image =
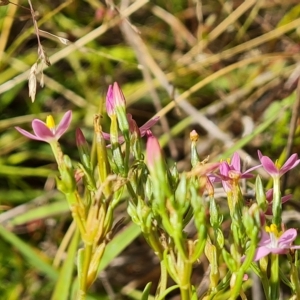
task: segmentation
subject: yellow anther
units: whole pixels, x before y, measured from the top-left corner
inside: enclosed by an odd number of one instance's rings
[[[49,129],[54,129],[55,127],[55,122],[52,116],[53,115],[48,115],[46,119],[46,124]]]
[[[266,226],[265,229],[266,232],[271,233],[275,236],[278,237],[280,237],[282,233],[283,232],[279,232],[276,225],[274,224],[269,225],[271,226]]]
[[[279,169],[282,167],[278,160],[276,160],[275,163],[276,168]]]

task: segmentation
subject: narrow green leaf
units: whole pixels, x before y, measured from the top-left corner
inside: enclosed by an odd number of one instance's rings
[[[107,267],[109,263],[123,251],[136,237],[140,235],[141,231],[139,227],[135,224],[131,223],[126,229],[119,234],[115,236],[112,240],[107,246],[100,264],[98,271],[99,272]],[[78,277],[77,277],[73,284],[72,290],[72,294],[74,298],[78,289]],[[80,273],[80,270],[77,271]]]
[[[133,289],[127,292],[126,291],[126,296],[135,300],[154,300],[155,298],[153,296],[149,295],[151,286],[152,283],[150,281],[146,286],[143,292],[142,292],[138,290]]]
[[[78,228],[75,232],[68,250],[67,257],[60,271],[59,277],[56,284],[54,292],[52,296],[51,300],[65,300],[69,299],[69,295],[71,291],[72,280],[73,276],[74,264],[76,257],[80,234],[79,236],[79,232]]]
[[[152,284],[152,282],[149,282],[144,289],[142,295],[141,300],[149,300],[150,291]]]
[[[48,277],[53,280],[57,280],[58,276],[58,274],[57,270],[53,268],[50,264],[47,263],[45,258],[42,253],[37,249],[35,249],[24,242],[18,237],[16,235],[0,225],[0,235],[8,242],[18,250],[27,260],[29,264],[30,264],[38,270],[43,273]]]
[[[113,239],[107,246],[105,250],[104,255],[101,261],[98,272],[106,268],[108,264],[124,250],[141,232],[140,228],[136,225],[132,223],[132,224],[127,227],[126,229],[116,236]]]
[[[10,224],[14,225],[18,225],[26,223],[33,220],[47,218],[51,216],[61,214],[69,211],[69,207],[68,202],[64,200],[39,207],[29,210],[21,215],[20,215],[16,217],[10,221]]]
[[[17,167],[5,165],[1,165],[0,174],[0,175],[11,176],[18,176],[43,177],[47,177],[52,174],[56,174],[54,172],[50,170],[45,168],[41,168]]]

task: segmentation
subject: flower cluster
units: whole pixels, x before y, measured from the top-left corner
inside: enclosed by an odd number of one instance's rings
[[[269,298],[277,298],[279,286],[279,262],[278,255],[286,255],[291,250],[300,249],[300,245],[292,245],[298,236],[295,228],[279,231],[278,228],[284,228],[281,218],[282,204],[291,199],[292,195],[281,196],[280,178],[300,163],[297,154],[292,154],[282,166],[265,156],[258,150],[259,164],[243,171],[240,156],[236,151],[231,158],[217,163],[207,163],[208,159],[201,162],[197,150],[198,134],[193,130],[190,135],[191,145],[191,171],[180,173],[175,165],[170,170],[166,163],[159,141],[149,129],[158,122],[159,117],[154,117],[139,128],[131,113],[127,114],[125,97],[117,82],[109,86],[106,98],[106,110],[111,122],[109,133],[103,132],[98,114],[94,119],[96,163],[90,156],[90,148],[81,130],[76,129],[76,142],[79,152],[80,162],[74,167],[70,158],[61,151],[59,140],[69,127],[72,119],[72,111],[66,111],[57,127],[52,116],[48,116],[46,122],[36,119],[32,121],[33,134],[17,126],[16,130],[28,138],[49,143],[56,158],[60,175],[57,179],[57,186],[66,196],[83,241],[84,248],[79,250],[78,273],[80,295],[85,295],[87,290],[97,276],[98,267],[113,228],[113,213],[123,195],[128,197],[127,210],[133,222],[139,226],[147,242],[161,261],[163,275],[166,279],[167,272],[180,290],[182,299],[197,299],[195,288],[187,281],[191,278],[193,265],[204,252],[210,264],[210,286],[206,298],[219,298],[226,287],[230,288],[230,299],[235,299],[242,294],[242,282],[247,276],[249,269],[265,268],[259,273]],[[262,167],[269,174],[274,186],[266,191],[259,176],[256,176],[255,187],[256,194],[250,204],[245,201],[240,184],[241,180],[253,179],[255,170]],[[214,189],[217,184],[223,187],[227,198],[230,218],[230,228],[228,238],[223,235],[223,215],[215,197]],[[300,285],[297,281],[297,264],[290,259],[292,279],[290,284],[300,298]],[[186,226],[193,221],[197,234],[194,239],[186,235]],[[270,280],[262,259],[271,257]],[[158,292],[161,300],[168,291],[165,282]],[[79,181],[83,183],[86,188],[83,198],[77,189]],[[223,279],[221,270],[224,261],[229,272]],[[147,139],[144,156],[142,137]],[[258,261],[262,262],[254,268],[253,264]]]

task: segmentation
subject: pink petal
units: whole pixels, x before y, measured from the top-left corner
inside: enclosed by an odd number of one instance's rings
[[[258,168],[262,166],[261,164],[250,168],[243,173],[244,174],[245,174],[249,173]]]
[[[222,182],[220,181],[222,181],[220,177],[216,174],[209,174],[207,175],[209,179],[212,183]]]
[[[225,161],[221,163],[220,166],[220,174],[225,177],[228,177],[228,174],[231,168],[230,167],[227,162],[225,162]]]
[[[106,140],[110,141],[110,134],[106,133],[107,132],[102,132],[103,138]],[[125,140],[123,136],[119,136],[121,137],[118,137],[118,143],[121,144],[125,142]]]
[[[44,122],[43,122],[40,120],[36,119],[32,121],[32,127],[34,132],[37,137],[46,142],[48,142],[54,139],[55,139],[54,135]]]
[[[66,112],[58,125],[56,129],[55,136],[57,140],[65,133],[69,126],[71,122],[72,118],[72,111],[70,110]]]
[[[106,97],[106,111],[109,116],[112,116],[110,115],[114,114],[114,109],[113,90],[112,85],[109,85]]]
[[[272,203],[273,199],[273,189],[274,188],[270,189],[266,192],[266,199],[269,203],[270,205]]]
[[[243,173],[241,176],[241,178],[248,179],[248,178],[252,178],[255,176],[252,174],[247,174],[247,172]]]
[[[237,152],[235,152],[232,157],[231,164],[231,166],[235,169],[233,170],[241,171],[240,158],[240,157]]]
[[[121,137],[118,137],[118,143],[121,144],[125,142],[125,140],[123,136],[119,136]]]
[[[150,169],[154,169],[155,167],[156,162],[158,162],[162,157],[162,151],[160,147],[159,143],[156,137],[152,135],[151,131],[150,130],[146,132],[147,136],[146,153],[146,158],[147,164]]]
[[[263,231],[261,231],[261,235],[260,239],[259,246],[266,246],[270,244],[271,242],[270,236],[267,232]]]
[[[298,155],[296,154],[294,154],[289,157],[289,158],[285,163],[280,170],[280,175],[282,175],[286,173],[288,171],[292,169],[297,166],[300,162],[300,160],[298,160]]]
[[[122,91],[117,82],[114,82],[113,87],[113,104],[116,108],[116,106],[120,106],[125,107],[126,103],[124,95]]]
[[[20,133],[28,138],[35,140],[43,141],[44,140],[40,138],[21,128],[19,127],[15,127],[16,130],[20,132]]]
[[[281,236],[278,241],[278,244],[280,248],[289,248],[294,240],[296,239],[297,235],[297,230],[293,228],[286,230]]]
[[[130,132],[133,132],[135,127],[136,123],[131,114],[129,113],[126,114],[126,115],[130,130]]]
[[[263,156],[260,160],[265,170],[272,176],[277,176],[279,175],[279,171],[276,167],[272,160],[268,157],[267,156]]]
[[[296,246],[291,246],[290,249],[300,249],[300,245],[294,245]]]
[[[257,248],[256,252],[253,259],[255,261],[257,261],[262,258],[266,256],[270,253],[271,253],[271,249],[267,247],[263,247],[265,246]]]
[[[106,133],[107,132],[102,132],[103,138],[106,140],[110,140],[110,134]]]
[[[145,132],[151,128],[151,127],[157,123],[160,117],[158,116],[156,117],[155,117],[146,122],[145,124],[140,127],[140,130],[139,128],[142,137],[147,133]]]
[[[231,184],[227,181],[224,181],[223,179],[222,184],[223,188],[226,193],[227,193],[231,192],[233,188]]]
[[[264,156],[263,155],[260,150],[257,150],[259,159],[262,160],[260,159]]]
[[[272,216],[273,214],[272,210],[272,206],[270,203],[265,212],[266,217],[267,216]]]
[[[291,198],[292,200],[293,195],[292,194],[288,194],[290,195],[283,196],[281,200],[282,202],[283,203],[284,203],[290,200]]]
[[[288,249],[286,248],[271,248],[271,252],[275,254],[286,254],[288,251]],[[288,248],[290,248],[289,246]]]

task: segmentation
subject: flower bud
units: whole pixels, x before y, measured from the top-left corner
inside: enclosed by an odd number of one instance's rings
[[[112,85],[114,86],[109,86],[106,98],[106,106],[107,114],[111,117],[116,114],[117,118],[119,127],[123,135],[126,142],[129,142],[129,125],[127,120],[126,111],[126,103],[125,98],[122,91],[116,82]]]
[[[115,106],[114,105],[113,90],[112,85],[109,85],[108,91],[106,97],[106,110],[109,117],[111,117],[114,113],[115,115],[115,109],[114,111]]]
[[[194,130],[190,133],[191,147],[191,161],[192,167],[196,167],[200,162],[200,160],[197,152],[196,145],[197,142],[199,137],[196,131]]]
[[[150,171],[150,173],[157,173],[157,166],[162,164],[162,152],[158,141],[156,137],[153,136],[151,131],[149,129],[147,132],[147,137],[148,137],[147,141],[146,150],[146,159],[147,165]]]
[[[80,128],[77,128],[76,131],[76,141],[77,147],[79,151],[79,154],[81,162],[85,168],[86,167],[89,170],[93,169],[92,168],[90,160],[90,151],[89,146]]]
[[[256,178],[255,187],[256,185],[256,196],[257,202],[260,208],[264,211],[268,210],[267,209],[268,204],[266,200],[266,196],[264,190],[264,188],[260,177],[259,174]]]

